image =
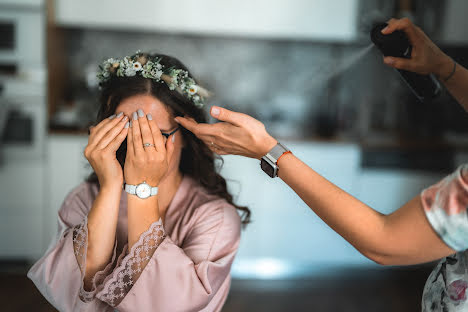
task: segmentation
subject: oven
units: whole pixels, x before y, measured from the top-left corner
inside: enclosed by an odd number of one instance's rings
[[[45,152],[47,110],[46,97],[46,63],[45,46],[46,30],[45,8],[43,0],[0,0],[0,158],[1,164],[17,163],[22,161],[43,160]]]

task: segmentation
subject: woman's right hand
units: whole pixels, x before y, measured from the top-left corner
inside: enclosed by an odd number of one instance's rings
[[[399,30],[405,32],[412,47],[411,59],[392,57],[384,57],[384,63],[392,67],[409,71],[424,75],[433,73],[439,78],[443,79],[449,76],[453,68],[453,62],[450,57],[441,51],[419,27],[415,25],[407,18],[401,19],[392,19],[387,22],[388,26],[382,30],[382,34],[387,35]]]
[[[87,146],[84,151],[84,155],[94,170],[98,178],[101,188],[117,186],[121,188],[123,183],[123,174],[122,169],[116,157],[116,151],[125,139],[127,135],[129,125],[127,116],[123,116],[123,113],[120,113],[116,116],[114,115],[105,119],[94,127],[90,128],[90,133]]]

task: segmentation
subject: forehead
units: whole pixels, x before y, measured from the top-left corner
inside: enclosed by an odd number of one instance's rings
[[[116,113],[122,112],[126,115],[130,116],[131,114],[139,109],[143,110],[145,114],[151,114],[155,118],[162,118],[167,119],[171,118],[171,115],[164,104],[158,99],[150,95],[137,95],[126,98],[120,102],[116,109]]]

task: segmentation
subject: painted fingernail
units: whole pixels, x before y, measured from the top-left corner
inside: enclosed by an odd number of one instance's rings
[[[180,123],[178,119],[177,118],[179,117],[175,117],[174,120],[175,122]]]
[[[147,114],[147,119],[149,120],[153,120],[152,117],[152,115],[151,114]]]
[[[126,123],[124,128],[129,128],[130,124],[128,121],[127,123]]]
[[[133,120],[137,120],[138,118],[138,116],[136,112],[133,112],[132,117],[133,115]]]
[[[138,109],[137,113],[138,111],[138,117],[144,117],[144,113],[143,110],[139,109]]]
[[[114,114],[108,117],[108,118],[112,120],[113,119],[117,116]]]
[[[383,33],[384,33],[388,30],[388,26],[384,28],[380,31]]]
[[[128,116],[126,116],[121,120],[124,122],[128,120]]]
[[[123,112],[121,112],[115,117],[120,118],[123,114]]]
[[[211,111],[211,114],[216,117],[217,116],[220,114],[220,109],[216,107],[213,107]]]
[[[172,139],[171,139],[173,143],[175,142],[175,138],[176,134],[175,132],[172,136]]]

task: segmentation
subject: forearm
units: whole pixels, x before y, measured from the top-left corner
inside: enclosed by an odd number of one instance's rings
[[[134,195],[128,195],[128,249],[130,249],[139,239],[142,233],[148,230],[152,224],[160,219],[158,204],[158,196],[152,196],[145,199],[141,199]]]
[[[279,163],[279,177],[295,191],[301,198],[320,218],[364,255],[378,262],[378,257],[385,235],[385,216],[374,210],[330,182],[321,176],[292,154],[286,154],[281,159]]]
[[[445,80],[452,73],[454,66],[453,60],[445,54],[441,59],[440,66],[437,66],[439,70],[435,73],[439,79],[445,86],[452,96],[457,100],[459,104],[463,106],[466,111],[468,111],[468,70],[462,66],[457,63],[454,74],[446,81]]]
[[[111,259],[115,242],[116,231],[119,209],[119,204],[122,192],[121,187],[115,186],[116,187],[101,188],[88,215],[88,245],[86,257],[86,261],[85,286],[89,287],[96,272],[104,269]]]

